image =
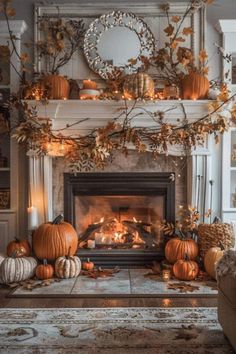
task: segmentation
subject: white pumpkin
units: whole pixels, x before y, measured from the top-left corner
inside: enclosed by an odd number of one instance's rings
[[[78,256],[62,256],[57,259],[55,263],[55,272],[57,276],[57,277],[62,278],[66,278],[64,279],[70,278],[77,277],[79,274],[81,270],[81,262]]]
[[[6,257],[2,262],[0,265],[0,283],[5,284],[9,284],[15,282],[19,282],[28,279],[32,278],[35,274],[35,272],[37,265],[37,260],[32,257],[20,257],[16,258],[10,257]]]
[[[0,266],[3,261],[7,256],[5,254],[1,253],[0,254]]]

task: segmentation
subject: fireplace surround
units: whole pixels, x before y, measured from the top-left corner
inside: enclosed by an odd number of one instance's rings
[[[163,239],[156,226],[162,219],[175,221],[175,173],[140,173],[136,172],[122,173],[103,173],[80,173],[76,174],[64,173],[64,213],[65,221],[72,223],[78,233],[79,241],[78,253],[82,261],[90,257],[97,265],[110,266],[143,266],[163,257]],[[92,243],[93,247],[87,247]]]

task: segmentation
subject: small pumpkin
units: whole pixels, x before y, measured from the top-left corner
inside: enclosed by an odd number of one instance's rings
[[[23,281],[31,278],[35,275],[35,271],[37,266],[37,262],[35,258],[31,257],[15,257],[15,255],[10,256],[12,257],[6,257],[2,262],[0,265],[0,283],[5,284],[10,284],[10,283]]]
[[[49,98],[54,99],[68,99],[70,90],[70,86],[68,80],[62,76],[53,74],[49,75],[45,75],[41,81],[44,86],[48,89],[49,94]]]
[[[78,237],[76,232],[72,225],[66,222],[62,222],[64,216],[60,215],[55,218],[53,222],[50,222],[42,224],[35,230],[32,241],[33,247],[34,252],[38,259],[42,260],[46,259],[50,261],[53,261],[59,257],[66,255],[68,250],[70,247],[70,254],[72,255],[76,253],[78,245]]]
[[[51,279],[53,277],[54,271],[54,267],[50,264],[48,264],[46,259],[44,259],[43,262],[43,264],[38,265],[36,269],[36,274],[37,278],[42,280],[47,279]]]
[[[89,271],[94,269],[94,263],[90,261],[89,257],[87,260],[87,261],[82,263],[82,269],[85,270]]]
[[[146,98],[152,98],[154,95],[154,82],[152,78],[147,74],[143,73],[139,73],[135,74],[127,75],[124,82],[124,94],[125,98],[131,99]]]
[[[196,72],[192,72],[184,77],[181,82],[182,86],[182,93],[183,99],[189,99],[194,100],[207,98],[209,89],[210,86],[209,81],[203,74],[200,74]]]
[[[205,255],[204,260],[204,266],[206,271],[208,275],[215,279],[216,279],[216,267],[215,269],[217,262],[223,257],[225,250],[224,252],[224,248],[221,244],[220,247],[213,247],[209,249]]]
[[[7,248],[7,255],[10,256],[17,251],[15,255],[18,257],[25,256],[30,256],[31,251],[29,242],[27,239],[23,239],[21,240],[17,238],[13,239],[15,240],[9,242]]]
[[[58,258],[55,263],[55,272],[58,278],[68,279],[69,278],[73,278],[78,276],[81,270],[81,262],[79,258],[80,257],[69,255],[70,253],[70,249],[67,256],[63,256]]]
[[[199,270],[198,264],[194,261],[190,260],[186,254],[185,257],[186,258],[177,261],[174,265],[173,268],[173,272],[176,278],[180,280],[184,280],[186,281],[190,280],[194,280],[198,274]]]
[[[170,240],[166,243],[165,250],[165,256],[169,263],[173,264],[178,260],[180,260],[184,258],[185,254],[187,254],[189,258],[189,259],[194,260],[198,255],[198,246],[197,244],[194,240],[190,239],[186,239],[174,238]]]

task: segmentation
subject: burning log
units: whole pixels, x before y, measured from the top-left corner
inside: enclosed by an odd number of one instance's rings
[[[142,222],[131,221],[129,220],[124,220],[122,223],[126,226],[132,230],[133,230],[137,231],[140,237],[145,243],[147,246],[148,247],[152,247],[153,245],[154,235],[150,232],[145,229],[145,227],[151,226],[151,224]]]

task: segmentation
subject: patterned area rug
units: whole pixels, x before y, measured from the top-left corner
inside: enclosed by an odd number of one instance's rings
[[[197,354],[229,354],[234,352],[224,335],[217,319],[217,308],[135,308],[61,309],[0,309],[0,353],[23,354],[39,353],[58,354],[119,354],[123,353],[132,354]]]

